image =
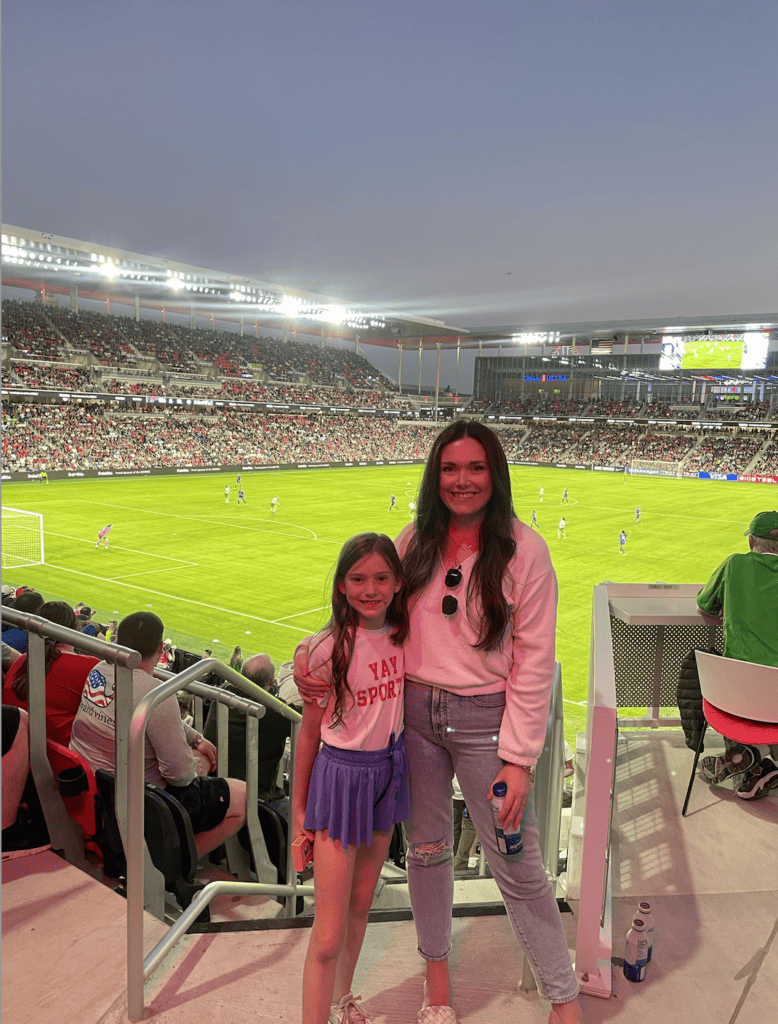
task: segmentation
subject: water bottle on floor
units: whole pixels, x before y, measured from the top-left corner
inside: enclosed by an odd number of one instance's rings
[[[523,842],[520,830],[510,831],[497,820],[503,805],[504,799],[507,794],[507,784],[503,782],[498,782],[493,785],[493,794],[491,800],[491,807],[494,820],[495,834],[499,851],[505,859],[514,862],[519,861],[524,857]]]
[[[632,926],[627,934],[626,940],[623,971],[626,978],[633,982],[642,982],[645,978],[647,959],[647,941],[645,933],[645,923],[642,918],[637,916],[633,919]]]
[[[650,903],[646,901],[641,901],[638,908],[637,915],[644,921],[647,944],[647,963],[651,963],[652,957],[655,933],[654,924]]]

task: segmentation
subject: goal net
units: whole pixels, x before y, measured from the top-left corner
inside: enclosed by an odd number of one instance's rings
[[[35,565],[44,563],[43,515],[9,507],[2,506],[2,570]]]
[[[671,462],[667,461],[653,460],[632,459],[627,470],[631,475],[646,475],[653,476],[682,477],[682,463],[678,461]]]

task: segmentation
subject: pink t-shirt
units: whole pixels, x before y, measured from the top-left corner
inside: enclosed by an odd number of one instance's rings
[[[332,690],[320,700],[320,706],[326,708],[321,725],[321,740],[331,746],[354,750],[378,750],[388,746],[393,732],[396,738],[403,732],[404,664],[403,650],[393,645],[390,639],[391,627],[385,626],[379,630],[358,629],[352,658],[347,678],[351,694],[346,694],[342,721],[331,729],[335,698]],[[331,683],[331,658],[334,638],[331,633],[320,633],[306,641],[309,653],[309,674],[317,679]]]

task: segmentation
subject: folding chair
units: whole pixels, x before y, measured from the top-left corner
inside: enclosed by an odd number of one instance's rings
[[[778,668],[717,656],[698,650],[696,656],[705,718],[696,751],[681,816],[686,814],[700,755],[704,748],[704,738],[708,725],[724,736],[736,742],[749,745],[778,743]]]

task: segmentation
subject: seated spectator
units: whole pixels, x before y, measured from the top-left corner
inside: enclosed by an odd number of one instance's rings
[[[2,642],[2,664],[3,682],[5,679],[6,673],[17,660],[22,657],[21,653],[4,642]]]
[[[65,746],[69,743],[73,719],[79,706],[86,677],[91,669],[100,660],[96,657],[74,653],[73,645],[45,637],[46,711],[47,737]],[[3,703],[27,709],[29,696],[28,659],[26,653],[16,661],[8,672],[4,680]],[[44,603],[38,611],[41,617],[69,629],[76,630],[75,615],[72,608],[65,602]]]
[[[44,601],[44,596],[28,587],[16,596],[14,607],[18,611],[35,615],[39,614]],[[2,641],[22,653],[27,652],[27,632],[16,627],[10,626],[2,631]]]
[[[723,622],[723,656],[753,663],[778,667],[778,630],[776,626],[776,607],[778,603],[778,511],[766,511],[756,515],[745,532],[749,542],[749,552],[732,554],[719,566],[697,596],[698,609],[707,621]],[[744,800],[763,797],[778,784],[778,765],[770,756],[769,746],[745,746],[725,738],[725,753],[723,757],[706,757],[701,760],[700,777],[708,784],[720,783],[726,779],[743,775],[735,794]],[[739,685],[735,677],[732,685]]]
[[[29,723],[27,713],[21,709],[4,705],[2,709],[2,857],[4,861],[18,855],[40,852],[50,847],[49,838],[35,792],[27,790],[28,797],[33,797],[36,807],[32,810],[24,804],[25,790],[30,779],[29,742]]]
[[[76,627],[79,631],[87,635],[95,637],[99,636],[104,639],[104,635],[99,631],[99,624],[92,623],[92,609],[88,606],[83,604],[76,611]]]
[[[264,717],[259,720],[258,757],[258,797],[278,809],[288,818],[289,802],[284,790],[277,783],[279,765],[284,753],[286,741],[291,733],[291,722],[276,711],[268,708]],[[230,775],[246,780],[246,716],[240,711],[229,708],[229,733],[228,770]],[[274,684],[275,666],[267,654],[257,654],[245,660],[242,666],[242,675],[269,693]],[[204,735],[213,742],[217,741],[216,703],[211,706],[204,729]],[[226,684],[223,689],[239,694],[238,689]]]
[[[145,740],[145,780],[169,792],[183,804],[191,819],[198,856],[202,857],[236,834],[246,821],[245,783],[231,778],[208,777],[208,773],[216,767],[216,748],[195,730],[183,723],[175,697],[171,696],[160,703],[148,719]],[[115,773],[115,668],[103,660],[90,671],[73,725],[70,747],[84,757],[94,769],[103,768]],[[133,691],[135,704],[159,684],[152,674],[163,650],[163,622],[151,612],[135,612],[122,619],[117,630],[118,645],[140,652],[142,661],[133,673]]]
[[[275,686],[273,695],[276,696],[285,703],[301,712],[304,702],[304,700],[294,680],[294,668],[292,660],[282,664],[278,674],[277,682]]]

